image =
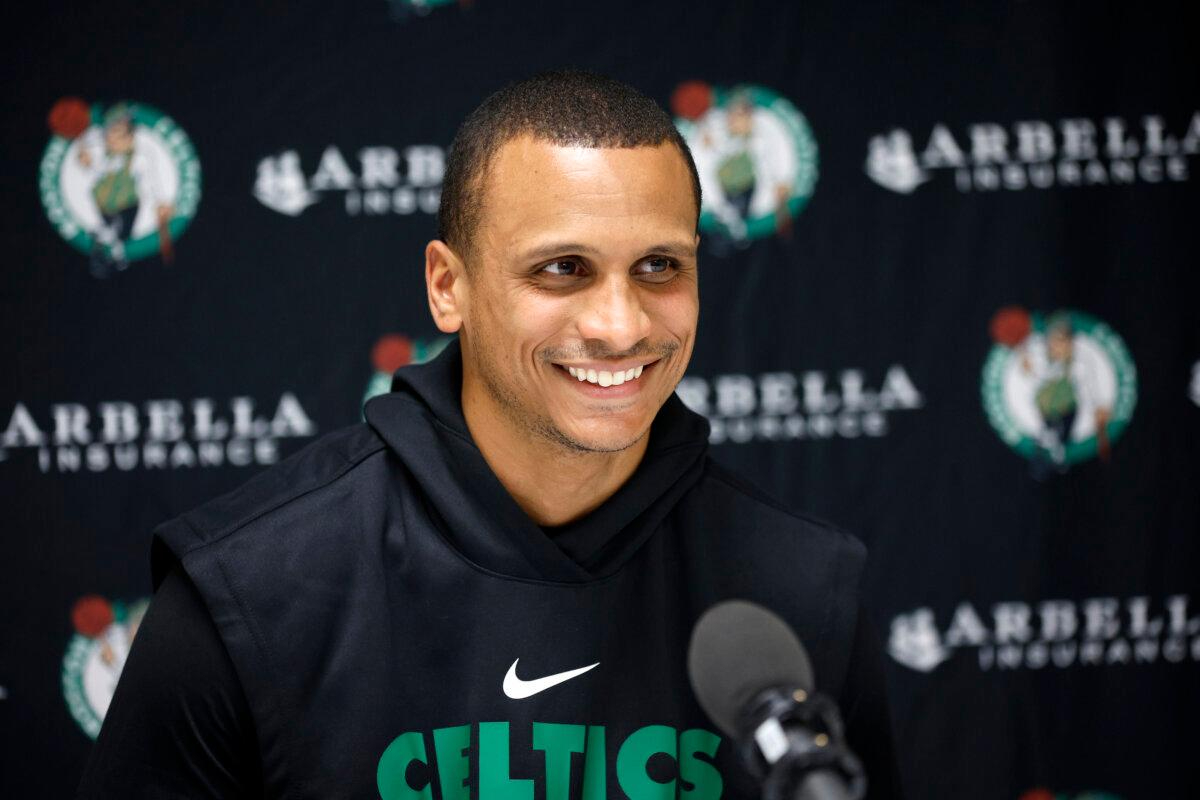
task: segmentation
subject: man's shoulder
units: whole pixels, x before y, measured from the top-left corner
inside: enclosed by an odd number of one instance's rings
[[[368,468],[372,458],[386,449],[386,445],[368,425],[361,423],[329,433],[233,490],[163,524],[155,532],[155,536],[165,544],[177,560],[193,551],[223,540],[242,530],[252,527],[270,527],[273,517],[287,514],[289,509],[300,503],[320,502],[321,494],[333,491],[341,492],[348,482],[374,482],[373,471]],[[156,582],[161,578],[156,567]]]
[[[740,598],[763,605],[781,616],[808,648],[824,691],[837,695],[845,675],[857,623],[861,583],[866,563],[866,549],[858,539],[831,523],[795,510],[757,485],[710,460],[692,501],[681,537],[687,541],[687,555],[720,586],[717,599]]]
[[[866,560],[866,548],[858,538],[834,524],[816,516],[797,510],[752,482],[708,457],[698,494],[708,511],[733,522],[747,535],[777,541],[782,538],[792,544],[822,550],[857,564]]]

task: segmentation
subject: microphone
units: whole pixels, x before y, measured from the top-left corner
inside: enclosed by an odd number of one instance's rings
[[[747,601],[733,600],[717,604],[704,612],[693,630],[688,653],[688,673],[700,705],[717,726],[740,746],[743,758],[752,773],[762,781],[766,800],[861,800],[867,784],[860,762],[845,745],[842,723],[834,701],[813,692],[813,672],[806,652],[786,622],[769,610]]]

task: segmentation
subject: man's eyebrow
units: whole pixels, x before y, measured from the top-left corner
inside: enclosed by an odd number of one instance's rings
[[[584,244],[566,241],[562,242],[554,241],[538,245],[528,250],[522,251],[521,258],[528,260],[539,260],[552,257],[572,254],[589,255],[595,255],[599,252],[594,248]]]
[[[678,258],[691,258],[695,256],[696,252],[696,246],[691,242],[664,242],[645,249],[645,255],[663,255]]]
[[[522,252],[521,259],[534,261],[555,256],[561,256],[573,254],[595,256],[600,253],[599,249],[581,243],[564,241],[541,244]],[[643,249],[643,257],[651,255],[661,255],[678,258],[693,258],[696,253],[695,245],[690,242],[662,242]]]

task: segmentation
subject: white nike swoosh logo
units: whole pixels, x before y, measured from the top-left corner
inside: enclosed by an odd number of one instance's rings
[[[506,696],[513,700],[525,699],[585,673],[598,666],[599,662],[580,668],[559,673],[528,681],[520,679],[515,672],[520,659],[516,659],[510,667],[503,681],[503,691]]]

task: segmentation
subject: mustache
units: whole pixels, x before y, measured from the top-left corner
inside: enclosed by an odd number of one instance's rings
[[[550,347],[542,349],[538,354],[540,359],[545,362],[551,362],[577,360],[613,360],[654,356],[663,359],[670,357],[680,348],[679,343],[674,342],[652,343],[647,340],[641,340],[627,350],[615,350],[595,341],[582,343],[578,346],[566,347]]]

